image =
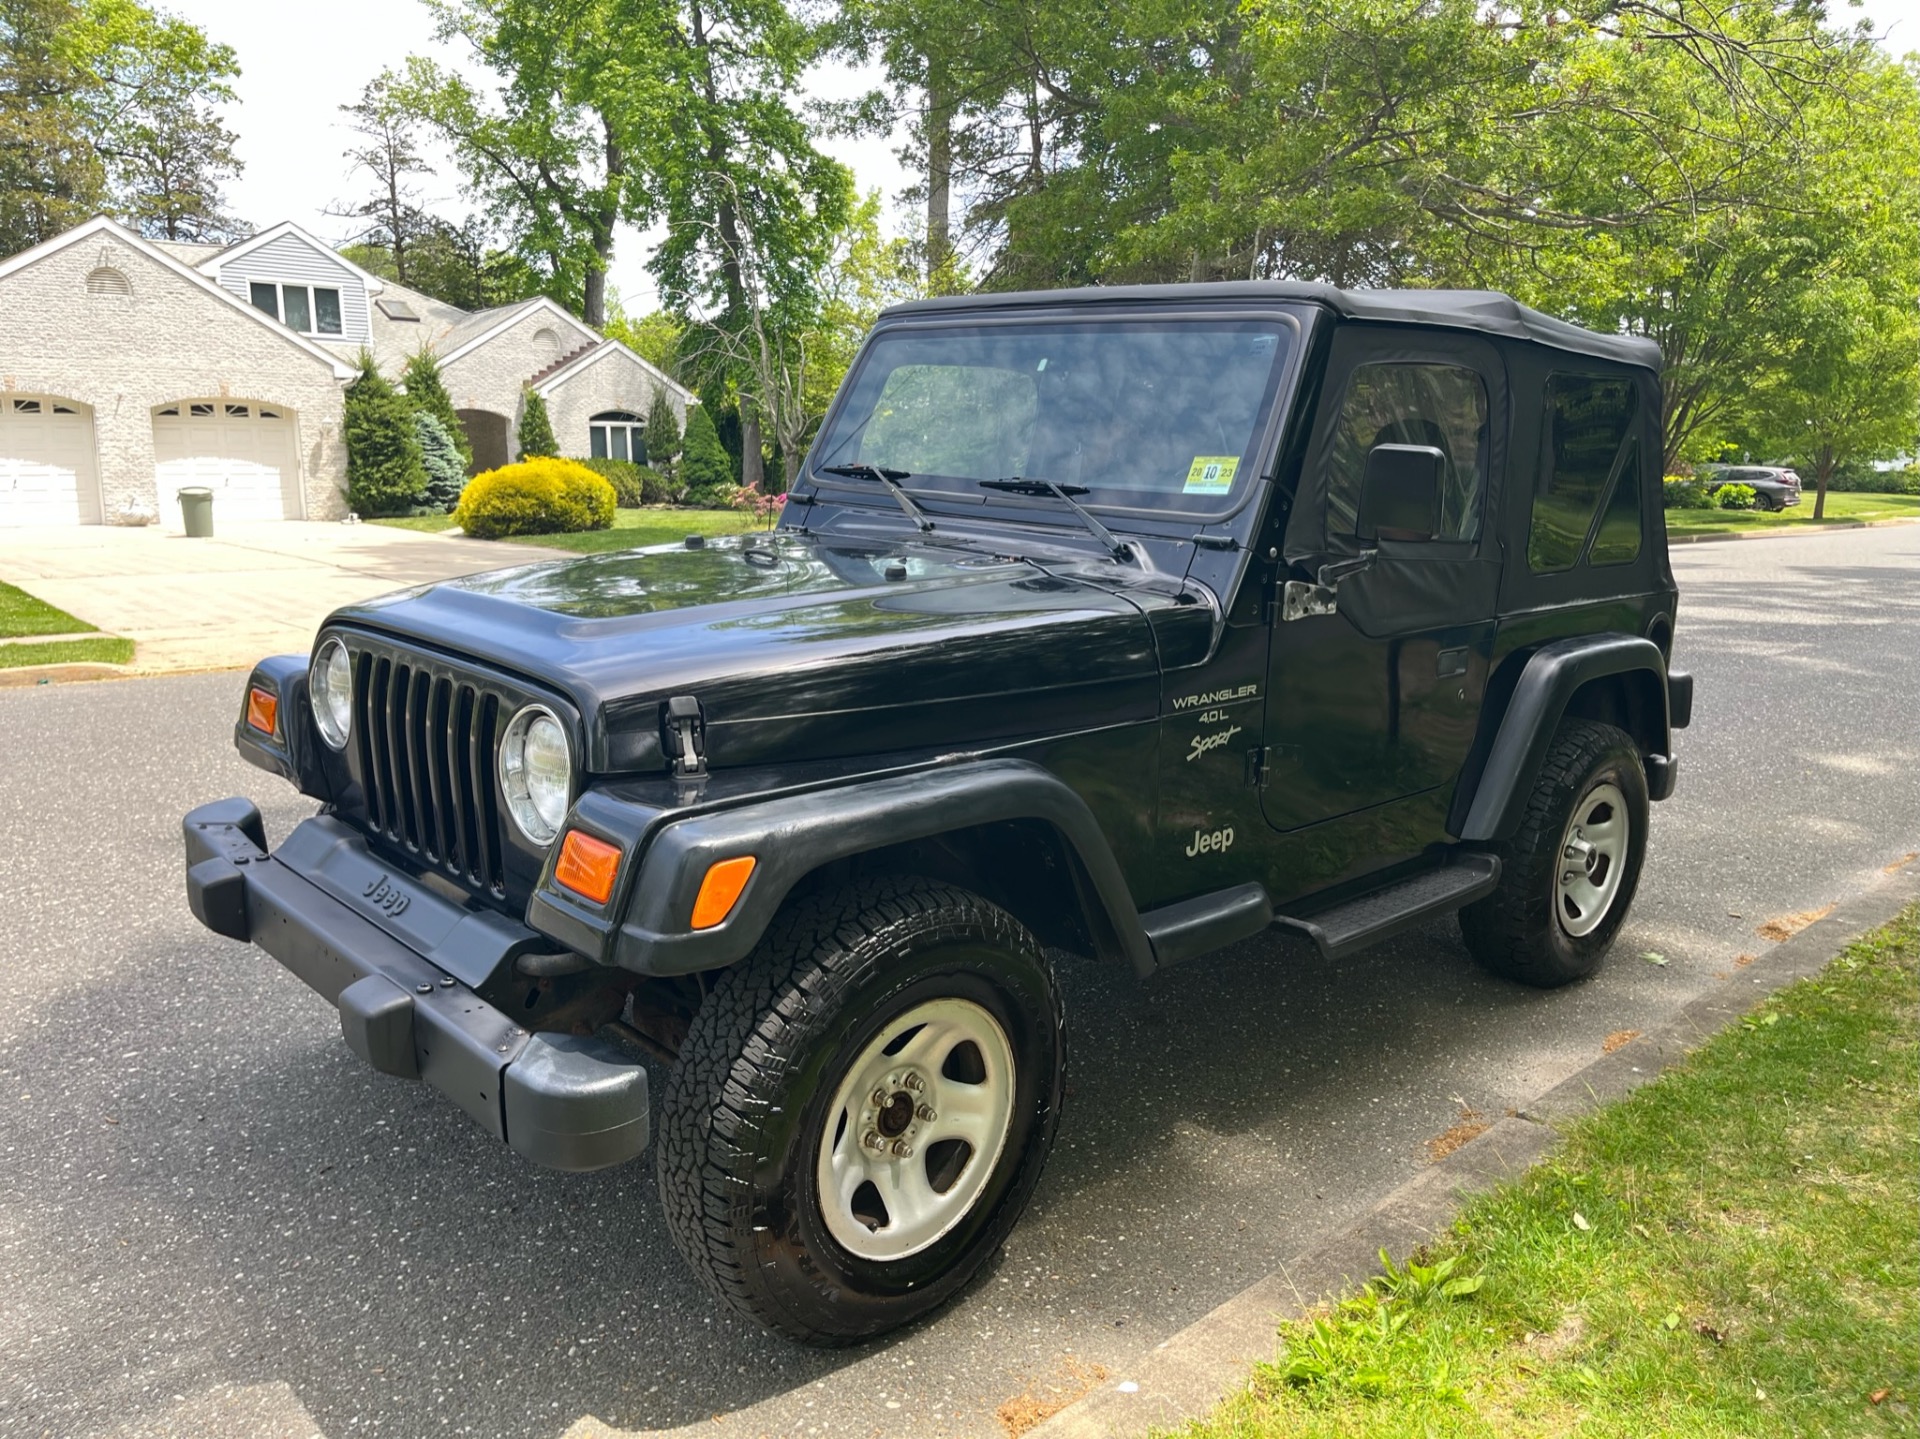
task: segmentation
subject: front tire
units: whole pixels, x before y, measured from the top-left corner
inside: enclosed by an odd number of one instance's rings
[[[1018,921],[979,896],[931,881],[898,877],[872,880],[803,901],[783,914],[751,957],[722,975],[696,1015],[667,1089],[657,1159],[662,1202],[674,1240],[703,1284],[732,1308],[788,1337],[820,1346],[858,1342],[910,1323],[952,1298],[1002,1242],[1032,1193],[1051,1145],[1065,1082],[1060,997],[1039,943]]]
[[[1644,769],[1636,742],[1618,727],[1592,721],[1568,720],[1556,732],[1517,834],[1499,849],[1503,873],[1494,893],[1460,911],[1462,935],[1475,959],[1495,974],[1535,987],[1554,988],[1592,975],[1603,961],[1631,905],[1645,856],[1649,805]]]

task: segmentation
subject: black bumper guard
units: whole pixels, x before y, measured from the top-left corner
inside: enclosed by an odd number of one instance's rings
[[[473,914],[377,860],[352,831],[327,818],[308,819],[270,856],[258,808],[238,797],[201,806],[183,819],[189,907],[213,932],[261,947],[337,1008],[348,1047],[385,1074],[428,1082],[520,1155],[545,1166],[568,1171],[594,1171],[638,1157],[649,1141],[649,1102],[646,1069],[600,1038],[527,1032],[458,977],[461,931],[498,942],[499,916]],[[422,933],[439,935],[426,954],[341,897],[366,874],[375,876],[364,902],[417,942]],[[343,874],[356,883],[343,891]]]

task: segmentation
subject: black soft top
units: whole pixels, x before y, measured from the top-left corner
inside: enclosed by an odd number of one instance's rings
[[[1118,305],[1174,301],[1224,301],[1232,303],[1279,300],[1320,304],[1346,319],[1452,328],[1530,341],[1567,351],[1658,371],[1662,357],[1657,343],[1643,337],[1595,332],[1551,317],[1496,291],[1432,289],[1344,289],[1319,283],[1274,281],[1239,281],[1189,284],[1139,285],[953,296],[914,301],[888,308],[881,318],[1029,308],[1080,308],[1101,303]]]

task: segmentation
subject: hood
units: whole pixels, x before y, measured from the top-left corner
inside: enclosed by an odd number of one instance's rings
[[[1157,614],[1175,603],[1163,592],[1131,593],[1108,572],[1089,580],[1021,558],[907,541],[882,542],[782,531],[710,540],[702,548],[660,547],[569,559],[434,584],[342,610],[332,622],[384,632],[510,672],[565,696],[582,714],[590,771],[608,773],[662,770],[661,709],[669,697],[692,694],[704,706],[708,761],[714,767],[986,744],[1153,717],[1158,707]]]

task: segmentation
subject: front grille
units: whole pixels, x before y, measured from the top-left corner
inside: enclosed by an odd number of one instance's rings
[[[353,732],[369,831],[471,886],[504,896],[505,872],[500,815],[493,777],[496,740],[511,712],[485,686],[436,666],[362,648],[349,640],[349,653],[353,663]]]

